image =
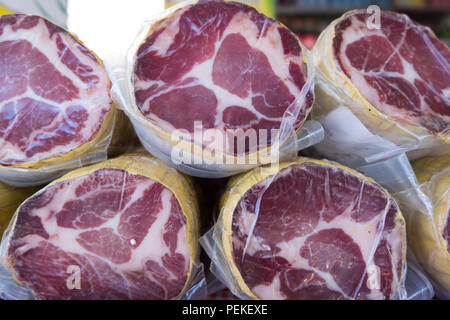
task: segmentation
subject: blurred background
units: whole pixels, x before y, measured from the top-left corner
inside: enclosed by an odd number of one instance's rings
[[[46,17],[76,33],[84,42],[102,57],[113,52],[125,52],[144,21],[161,12],[166,8],[181,2],[181,0],[0,0],[0,13],[17,12],[39,14]],[[333,20],[348,10],[359,8],[366,8],[371,5],[377,5],[382,9],[406,13],[413,19],[422,24],[429,26],[445,43],[450,44],[450,0],[294,0],[238,0],[254,6],[268,15],[276,18],[282,22],[298,35],[306,46],[311,48],[322,30]]]

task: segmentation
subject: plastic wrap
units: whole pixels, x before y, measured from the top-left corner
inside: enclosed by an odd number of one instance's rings
[[[435,296],[435,292],[433,288],[432,284],[419,264],[408,247],[407,262],[407,274],[405,282],[405,287],[407,295],[407,300],[432,300]]]
[[[448,178],[449,157],[427,157],[414,162],[414,171],[405,153],[385,160],[358,168],[358,170],[371,177],[388,189],[397,200],[402,208],[407,224],[408,244],[415,256],[407,261],[413,265],[421,265],[435,288],[439,296],[448,298],[445,293],[447,289],[444,289],[450,264],[443,237],[449,206],[449,198],[448,194],[449,184]]]
[[[435,287],[436,294],[441,298],[450,299],[450,260],[449,241],[450,181],[450,157],[427,157],[414,162],[413,167],[417,175],[418,183],[416,186],[399,192],[396,196],[404,207],[405,217],[407,221],[408,243],[420,264],[429,275]]]
[[[21,15],[3,16],[0,23],[4,29],[3,36],[15,39],[16,35],[8,29],[8,24],[22,22],[36,29],[34,33],[30,33],[33,39],[24,38],[20,35],[17,36],[17,50],[21,50],[20,43],[36,42],[39,49],[33,52],[37,59],[48,59],[38,50],[42,50],[51,57],[61,59],[56,67],[76,68],[70,76],[77,80],[62,78],[67,83],[51,90],[47,88],[39,94],[35,87],[23,96],[8,98],[0,113],[2,118],[8,124],[12,112],[8,108],[12,103],[23,104],[28,107],[24,100],[39,99],[38,103],[43,103],[42,111],[37,112],[38,106],[30,106],[29,115],[21,116],[19,106],[13,116],[21,119],[21,130],[29,133],[24,137],[22,132],[7,132],[9,136],[17,135],[23,139],[30,137],[35,139],[19,158],[10,163],[2,160],[8,159],[15,151],[8,152],[9,145],[3,140],[0,169],[0,180],[8,184],[20,187],[42,185],[59,177],[69,171],[90,164],[106,160],[115,120],[116,110],[109,93],[111,84],[100,60],[77,39],[65,30],[40,17]],[[79,137],[87,140],[81,143],[73,138],[68,142],[64,140],[76,134],[80,135],[77,121],[83,121],[82,110],[88,106],[90,110],[99,110],[104,113],[98,117],[100,123],[97,131],[94,131],[91,137]],[[30,75],[34,82],[29,82],[34,86],[43,85],[38,81],[51,81],[47,78],[49,72],[54,72],[54,77],[63,77],[55,69],[54,62],[50,57],[49,62],[37,75]],[[85,91],[90,93],[82,92],[82,97],[76,95],[68,101],[70,94],[63,90],[81,91],[72,83],[68,84],[68,81],[75,81],[79,86],[83,85],[90,86]],[[64,103],[64,108],[74,110],[61,117],[56,116],[49,124],[44,113],[60,113],[59,109]],[[33,131],[33,125],[40,129],[47,128],[51,125],[55,127],[54,131],[45,131],[41,132],[38,140]],[[25,56],[16,68],[30,68],[29,73],[34,69],[26,65],[29,62]],[[50,150],[47,154],[39,149],[46,150],[45,143],[50,143],[58,151]],[[62,55],[58,58],[56,54],[63,46],[67,49],[66,55]],[[29,158],[27,153],[30,148],[39,152]],[[15,87],[4,90],[21,90],[21,84],[15,82]],[[44,45],[52,45],[54,40],[58,46],[48,48]],[[27,117],[36,117],[36,122],[28,121]],[[17,91],[8,92],[4,95],[17,94]],[[65,149],[61,146],[73,142]],[[37,43],[35,37],[41,37]],[[14,55],[20,56],[20,51]],[[84,64],[88,60],[90,65]],[[63,88],[65,85],[71,89]],[[18,127],[20,121],[16,121]]]
[[[175,294],[170,298],[183,299],[201,298],[206,294],[203,267],[199,260],[199,232],[198,205],[194,189],[190,179],[157,159],[137,154],[130,154],[71,172],[50,184],[24,202],[17,210],[1,241],[0,252],[3,261],[0,267],[0,297],[4,299],[31,299],[40,298],[63,299],[136,299],[161,298],[161,292],[165,295]],[[29,229],[36,241],[21,233],[29,218],[29,207],[36,211],[49,209],[50,217],[41,224],[48,234],[48,238],[39,230],[39,222]],[[84,234],[115,228],[114,221],[118,222],[117,231],[126,242],[117,248],[118,240],[110,238],[103,242],[101,237],[93,240],[91,248],[83,233],[77,231],[87,230]],[[76,261],[79,269],[79,286],[68,286],[74,283],[69,269],[65,270],[70,261]],[[98,224],[99,216],[91,217],[83,216],[83,212],[88,212],[91,205],[97,207],[101,205],[106,206],[100,214],[105,220]],[[184,271],[166,267],[165,261],[171,261],[172,267],[180,267],[170,257],[177,257],[177,261],[186,254]],[[131,208],[137,208],[142,215],[138,224],[132,224],[134,218],[126,213]],[[127,252],[128,245],[134,253],[126,263],[117,260],[121,253]],[[168,270],[178,270],[179,282],[169,283]],[[119,202],[120,219],[109,213],[115,209],[107,206]],[[46,241],[44,250],[37,260],[32,258],[42,245],[41,241]],[[167,291],[149,280],[167,282]],[[162,251],[161,261],[152,260],[158,255],[159,241]],[[117,276],[127,279],[126,283],[134,285],[124,288],[125,284],[118,281]],[[68,220],[67,211],[77,208],[75,215]],[[160,208],[154,220],[150,220],[153,208]],[[120,273],[112,273],[101,261],[105,262]],[[104,251],[96,251],[95,245],[103,244]],[[175,230],[175,239],[164,231]],[[115,181],[123,181],[121,188],[116,189]],[[59,196],[68,196],[69,201],[63,202]],[[139,194],[145,196],[145,202],[139,202]],[[35,273],[40,276],[30,278],[28,272]],[[153,200],[151,194],[158,195],[159,200]],[[141,238],[141,227],[147,228]],[[115,246],[108,255],[108,246]],[[92,190],[80,195],[81,190]],[[121,173],[124,179],[115,179]],[[114,196],[114,189],[121,193]],[[71,201],[72,191],[76,197]],[[174,208],[174,198],[178,203]],[[147,234],[153,231],[153,236]],[[26,258],[21,254],[26,252]],[[130,223],[129,227],[123,223]],[[76,234],[70,233],[77,230]]]
[[[449,100],[440,96],[435,98],[440,104],[441,111],[421,116],[420,120],[413,120],[415,111],[396,109],[390,105],[390,92],[374,93],[374,89],[366,84],[366,77],[391,76],[393,81],[398,81],[398,86],[393,87],[410,90],[409,94],[402,91],[395,91],[412,99],[417,94],[417,100],[429,103],[432,99],[421,94],[420,90],[409,84],[407,76],[415,72],[426,74],[426,69],[419,70],[409,62],[406,49],[401,46],[408,41],[420,42],[415,49],[416,42],[407,44],[418,51],[427,52],[436,57],[434,62],[429,59],[422,59],[421,67],[426,60],[428,71],[435,70],[442,73],[431,76],[432,81],[442,81],[443,91],[448,90],[448,77],[449,63],[443,52],[449,52],[448,47],[437,39],[431,30],[417,25],[404,15],[387,12],[368,12],[364,10],[355,10],[346,13],[340,18],[332,22],[321,34],[312,52],[316,70],[316,103],[313,109],[312,118],[319,121],[324,126],[325,140],[317,146],[317,150],[331,159],[353,167],[361,166],[407,152],[411,159],[430,154],[446,154],[450,153],[448,109]],[[354,28],[360,28],[347,37],[364,37],[362,41],[368,40],[359,50],[360,60],[351,60],[353,66],[363,62],[363,67],[373,71],[356,74],[365,80],[352,81],[337,61],[342,58],[335,56],[335,41],[350,42],[340,33],[336,31],[337,26],[343,28],[351,23],[360,23]],[[384,33],[395,38],[402,37],[403,41],[398,40],[396,48],[392,47],[393,53],[387,57],[382,56],[394,45],[387,41],[382,45],[371,46],[370,42],[383,41]],[[384,101],[390,108],[385,111],[368,102],[377,100]],[[369,24],[374,22],[376,17],[381,14],[380,25],[371,28]],[[376,59],[383,59],[383,72],[373,66],[379,63]],[[410,108],[429,108],[429,106],[414,105]],[[393,27],[389,24],[405,24],[404,28],[397,26]],[[363,85],[367,92],[363,93],[358,87]],[[421,40],[426,44],[426,49],[420,46]],[[413,34],[404,35],[409,28]],[[437,129],[427,127],[440,124]],[[393,70],[401,67],[408,71]],[[391,33],[391,28],[398,28]],[[349,53],[345,52],[346,60]]]
[[[134,86],[134,72],[136,60],[136,53],[145,40],[149,38],[158,27],[190,6],[198,3],[198,1],[187,1],[182,4],[171,8],[147,21],[131,47],[127,56],[113,55],[106,59],[106,64],[113,83],[112,91],[114,99],[118,102],[133,124],[136,132],[145,148],[153,155],[165,161],[169,162],[180,170],[190,175],[206,178],[218,178],[231,176],[257,166],[282,159],[295,157],[299,150],[317,143],[323,139],[323,130],[318,122],[307,122],[302,126],[310,110],[308,106],[305,110],[306,100],[310,98],[314,87],[314,68],[308,50],[301,45],[300,41],[296,40],[301,49],[301,59],[306,69],[306,76],[305,83],[300,93],[286,109],[282,118],[279,130],[270,147],[260,148],[256,151],[250,151],[245,154],[231,154],[220,147],[209,149],[191,133],[186,135],[180,134],[157,121],[146,118],[137,105]],[[274,20],[265,17],[265,22],[259,21],[263,33],[267,25]],[[296,122],[301,113],[304,117],[301,124]],[[239,8],[250,8],[234,3]],[[201,132],[207,133],[203,127]],[[193,112],[187,109],[187,113]],[[281,24],[279,28],[284,28]],[[200,1],[204,3],[209,1]]]
[[[220,213],[216,224],[200,241],[212,261],[211,270],[234,294],[242,299],[360,299],[407,299],[404,285],[406,270],[406,232],[403,217],[394,199],[381,187],[372,180],[353,170],[332,162],[302,158],[292,162],[282,163],[279,168],[261,167],[231,179],[227,189],[220,202]],[[360,258],[356,252],[363,252]]]

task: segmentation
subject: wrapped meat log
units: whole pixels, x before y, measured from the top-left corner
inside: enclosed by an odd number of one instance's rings
[[[436,37],[430,29],[413,21],[406,15],[385,11],[371,13],[366,10],[355,10],[347,13],[330,24],[321,34],[313,50],[314,63],[317,67],[316,97],[317,105],[313,112],[313,118],[321,122],[326,130],[326,140],[316,148],[329,158],[356,168],[356,167],[404,152],[412,159],[429,154],[449,154],[450,120],[450,49]],[[378,13],[380,18],[378,26],[376,22]]]
[[[111,83],[101,61],[78,40],[66,31],[41,17],[16,14],[0,16],[0,85],[2,89],[0,96],[0,180],[11,185],[27,186],[44,184],[75,168],[107,159],[106,154],[113,128],[115,112],[110,94]]]
[[[2,259],[9,273],[0,274],[10,281],[0,281],[0,291],[5,299],[27,298],[48,299],[173,299],[186,297],[199,271],[198,251],[198,208],[193,188],[188,179],[159,160],[139,155],[128,155],[73,171],[52,183],[25,201],[19,208],[2,242]],[[17,289],[27,288],[26,294],[16,295]],[[13,278],[20,282],[11,283]]]
[[[403,298],[403,282],[406,254],[406,232],[403,217],[395,201],[386,191],[372,180],[353,170],[332,162],[301,158],[294,162],[281,164],[278,170],[262,167],[232,179],[221,201],[220,216],[216,225],[203,243],[213,262],[212,270],[238,297],[257,299],[382,299]]]

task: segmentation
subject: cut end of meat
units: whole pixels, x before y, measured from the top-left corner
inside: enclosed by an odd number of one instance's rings
[[[95,139],[99,132],[106,115],[112,107],[112,103],[109,91],[111,86],[108,76],[103,66],[91,52],[65,30],[38,16],[18,15],[7,15],[0,17],[0,85],[2,89],[0,93],[0,165],[9,166],[40,161],[60,157]]]
[[[232,233],[231,237],[233,261],[246,285],[256,297],[263,299],[389,299],[393,297],[400,285],[405,261],[406,243],[404,223],[397,205],[381,187],[349,171],[325,162],[307,161],[294,163],[281,170],[278,174],[255,185],[245,193],[234,210],[232,221]]]
[[[381,15],[380,28],[369,28],[369,20],[373,17],[364,11],[355,11],[345,15],[343,19],[335,25],[333,43],[334,58],[337,65],[359,91],[376,109],[402,123],[424,128],[430,133],[446,135],[450,134],[450,49],[433,34],[429,29],[410,20],[406,15],[383,11]]]
[[[257,151],[261,148],[271,144],[270,130],[280,128],[283,117],[289,108],[289,115],[294,117],[292,125],[296,131],[305,119],[313,103],[314,97],[313,88],[309,88],[307,67],[299,40],[295,35],[278,22],[241,3],[207,0],[183,8],[158,23],[152,32],[142,44],[137,52],[134,73],[134,83],[136,103],[142,114],[163,130],[170,133],[177,129],[184,130],[194,138],[195,121],[201,121],[203,130],[213,129],[222,134],[223,140],[232,139],[236,135],[228,133],[244,134],[248,129],[254,131],[265,130],[269,131],[269,141],[245,142],[245,153]],[[236,155],[241,153],[226,145],[217,147],[218,151]],[[206,142],[196,140],[205,147]],[[307,85],[306,91],[301,90]]]
[[[85,175],[52,184],[25,201],[19,209],[17,219],[9,241],[6,263],[19,281],[33,292],[38,299],[171,299],[181,294],[186,284],[191,263],[191,254],[187,238],[187,220],[175,195],[161,184],[145,176],[129,173],[123,170],[104,168]]]

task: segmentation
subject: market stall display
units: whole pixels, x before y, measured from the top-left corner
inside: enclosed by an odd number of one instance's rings
[[[194,0],[153,2],[145,8],[131,5],[122,10],[120,1],[99,21],[96,12],[108,5],[106,0],[89,7],[68,5],[70,32],[41,16],[0,12],[0,36],[0,300],[173,300],[177,299],[332,300],[450,299],[450,52],[443,29],[427,22],[432,11],[410,11],[412,19],[401,13],[398,3],[375,2],[366,9],[354,9],[337,18],[350,3],[328,8],[313,1],[284,1],[277,4],[273,1]],[[55,1],[59,7],[32,1],[44,14],[47,7],[66,12],[66,1]],[[320,33],[310,53],[299,39]],[[74,35],[78,34],[99,52],[104,62]],[[111,28],[119,19],[130,28]],[[392,10],[383,12],[376,4]]]

